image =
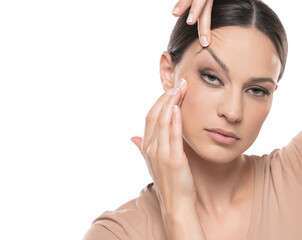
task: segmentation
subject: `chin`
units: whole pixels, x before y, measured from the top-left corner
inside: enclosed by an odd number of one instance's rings
[[[230,145],[225,145],[216,143],[209,141],[190,141],[184,137],[184,142],[185,150],[189,152],[190,154],[197,155],[194,157],[199,157],[209,162],[217,164],[221,164],[228,163],[236,159],[241,156],[244,151],[249,148],[251,144],[246,145],[240,139],[236,144]]]

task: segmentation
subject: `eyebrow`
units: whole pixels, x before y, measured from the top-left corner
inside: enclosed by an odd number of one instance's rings
[[[270,78],[249,78],[249,82],[257,83],[264,82],[269,82],[275,85],[276,86],[278,85]]]
[[[205,48],[201,48],[201,50],[196,53],[196,55],[203,51],[204,49],[208,51],[209,53],[218,64],[223,68],[225,72],[229,73],[229,69],[228,68],[222,60],[218,58],[216,54],[215,55],[214,51],[209,47]]]
[[[206,47],[208,48],[201,48],[201,50],[196,53],[196,55],[203,51],[202,50],[206,49],[213,58],[221,67],[225,72],[229,73],[229,69],[222,60],[218,58],[218,57],[210,47]],[[277,84],[271,79],[273,78],[249,78],[249,82],[257,83],[264,82],[269,82],[277,86]]]

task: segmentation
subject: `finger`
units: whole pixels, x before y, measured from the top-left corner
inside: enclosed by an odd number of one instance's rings
[[[141,153],[142,153],[141,147],[142,145],[142,138],[140,137],[135,136],[131,138],[131,141],[137,146]]]
[[[187,85],[186,87],[186,82],[182,77],[177,83],[174,88],[169,90],[160,97],[157,101],[152,107],[148,113],[146,117],[145,129],[144,136],[142,144],[142,151],[146,153],[148,146],[152,140],[153,139],[158,139],[155,135],[156,131],[157,133],[156,125],[158,121],[159,116],[162,111],[165,104],[167,100],[168,99],[172,96],[173,98],[173,95],[177,94],[177,92],[180,88],[182,93],[186,91]]]
[[[177,17],[182,15],[192,4],[192,0],[179,0],[176,4],[172,11],[172,14]]]
[[[188,87],[186,83],[186,80],[183,78],[182,78],[179,80],[183,82],[179,84],[183,86],[178,86],[181,88],[182,94],[182,95],[177,104],[180,108],[181,106],[187,91],[187,87]]]
[[[211,17],[213,2],[213,0],[208,0],[203,10],[202,11],[200,16],[198,20],[198,31],[200,42],[200,44],[203,46],[201,47],[206,47],[210,45],[211,41]]]
[[[190,12],[187,19],[187,23],[190,25],[191,25],[195,24],[198,18],[202,12],[203,9],[207,1],[208,0],[194,0],[190,9]]]
[[[171,129],[171,137],[170,141],[171,151],[174,156],[176,156],[176,159],[181,158],[183,153],[183,142],[182,125],[181,112],[180,108],[176,105],[174,105],[173,108],[172,126]]]
[[[168,92],[161,95],[160,97],[152,107],[148,113],[146,117],[145,123],[145,127],[143,140],[142,145],[142,151],[145,153],[153,137],[156,130],[155,128],[158,121],[159,116],[167,100],[171,95],[167,95],[171,93]]]
[[[179,91],[176,95],[170,98],[165,105],[162,112],[161,113],[158,122],[157,130],[158,140],[157,138],[158,145],[158,149],[157,150],[159,158],[165,159],[169,158],[170,152],[170,130],[172,122],[172,113],[173,105],[177,104],[181,97],[181,91]]]

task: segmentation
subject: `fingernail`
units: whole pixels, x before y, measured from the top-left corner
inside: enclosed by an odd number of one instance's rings
[[[170,89],[166,91],[166,94],[169,95],[176,95],[179,90],[179,88],[172,88],[174,89]]]
[[[187,19],[187,23],[191,23],[193,20],[193,16],[194,18],[193,14],[190,13]]]
[[[178,106],[176,105],[174,105],[173,110],[174,113],[177,113],[178,110]]]
[[[175,7],[172,11],[173,14],[177,14],[179,11],[179,7]]]
[[[207,47],[209,44],[206,36],[201,36],[200,38],[200,42],[203,47]]]
[[[184,78],[180,78],[177,83],[176,88],[177,86],[180,90],[182,88],[186,81]]]

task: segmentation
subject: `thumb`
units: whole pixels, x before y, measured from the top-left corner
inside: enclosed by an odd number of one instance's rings
[[[131,140],[138,148],[141,152],[142,138],[141,137],[135,136],[136,137],[132,137]]]

